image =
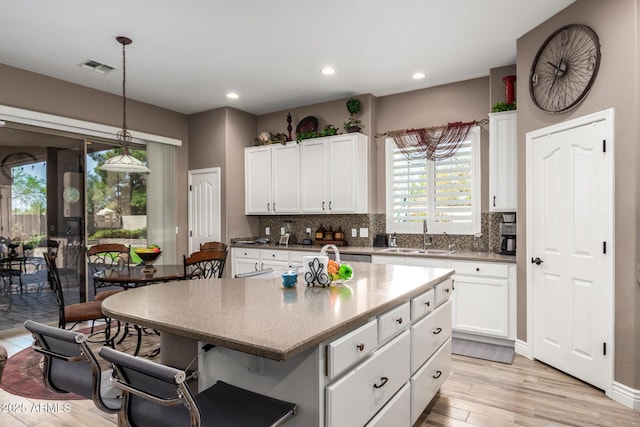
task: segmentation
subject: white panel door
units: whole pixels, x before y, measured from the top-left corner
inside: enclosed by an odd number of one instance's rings
[[[268,146],[254,147],[245,149],[245,214],[266,214],[272,212],[272,175],[271,148]]]
[[[304,141],[300,143],[300,166],[301,188],[301,207],[303,213],[324,213],[328,212],[328,202],[325,198],[326,174],[326,166],[327,156],[325,148],[326,140],[323,139],[319,141]]]
[[[605,137],[605,121],[601,120],[542,135],[529,141],[532,158],[532,173],[528,176],[527,187],[531,203],[527,223],[530,254],[533,301],[533,345],[535,358],[603,389],[607,387],[607,361],[604,350],[606,342],[611,350],[610,323],[612,305],[609,288],[613,287],[610,261],[613,249],[611,241],[607,242],[610,219],[608,203],[611,199],[609,184],[611,172],[603,144]]]
[[[208,169],[192,170],[188,172],[189,190],[189,228],[190,232],[189,243],[189,253],[193,252],[199,249],[199,245],[204,242],[211,241],[221,241],[221,222],[220,217],[221,213],[220,198],[220,168],[210,168]]]
[[[272,211],[277,214],[300,213],[300,206],[299,149],[298,144],[294,143],[285,146],[280,144],[272,146],[272,192],[273,198],[272,203]]]

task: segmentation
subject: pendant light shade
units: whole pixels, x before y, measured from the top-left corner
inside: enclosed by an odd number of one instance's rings
[[[150,169],[139,160],[130,155],[128,148],[128,144],[133,139],[127,128],[126,121],[126,62],[125,47],[133,42],[127,37],[120,36],[115,39],[122,45],[122,56],[123,60],[122,73],[123,77],[122,82],[123,118],[123,123],[122,128],[117,135],[117,140],[119,141],[123,151],[122,154],[117,155],[106,160],[105,162],[99,169],[107,171],[137,173],[150,173]]]

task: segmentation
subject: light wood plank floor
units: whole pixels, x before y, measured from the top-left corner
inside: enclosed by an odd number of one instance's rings
[[[415,427],[448,426],[474,426],[491,427],[514,426],[542,426],[546,427],[577,426],[640,427],[640,411],[633,411],[606,397],[603,392],[537,361],[531,361],[516,354],[513,366],[454,355],[452,359],[452,373],[430,406],[421,416]],[[83,426],[100,427],[117,425],[117,416],[102,413],[89,401],[50,401],[30,399],[12,395],[0,389],[0,425],[14,427]],[[30,345],[32,340],[29,335],[23,334],[0,338],[0,344],[4,345],[11,355]]]

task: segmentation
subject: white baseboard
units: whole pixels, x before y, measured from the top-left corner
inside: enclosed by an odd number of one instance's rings
[[[640,390],[633,389],[623,384],[614,381],[612,386],[611,391],[608,395],[611,399],[629,408],[636,410],[640,410]]]
[[[528,346],[527,342],[520,340],[516,340],[515,343],[515,353],[529,359],[533,359],[533,355],[531,354],[531,350]]]

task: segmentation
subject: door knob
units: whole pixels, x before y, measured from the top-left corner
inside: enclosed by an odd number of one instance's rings
[[[534,258],[532,258],[531,261],[533,264],[539,265],[543,263],[543,261],[538,257]]]

